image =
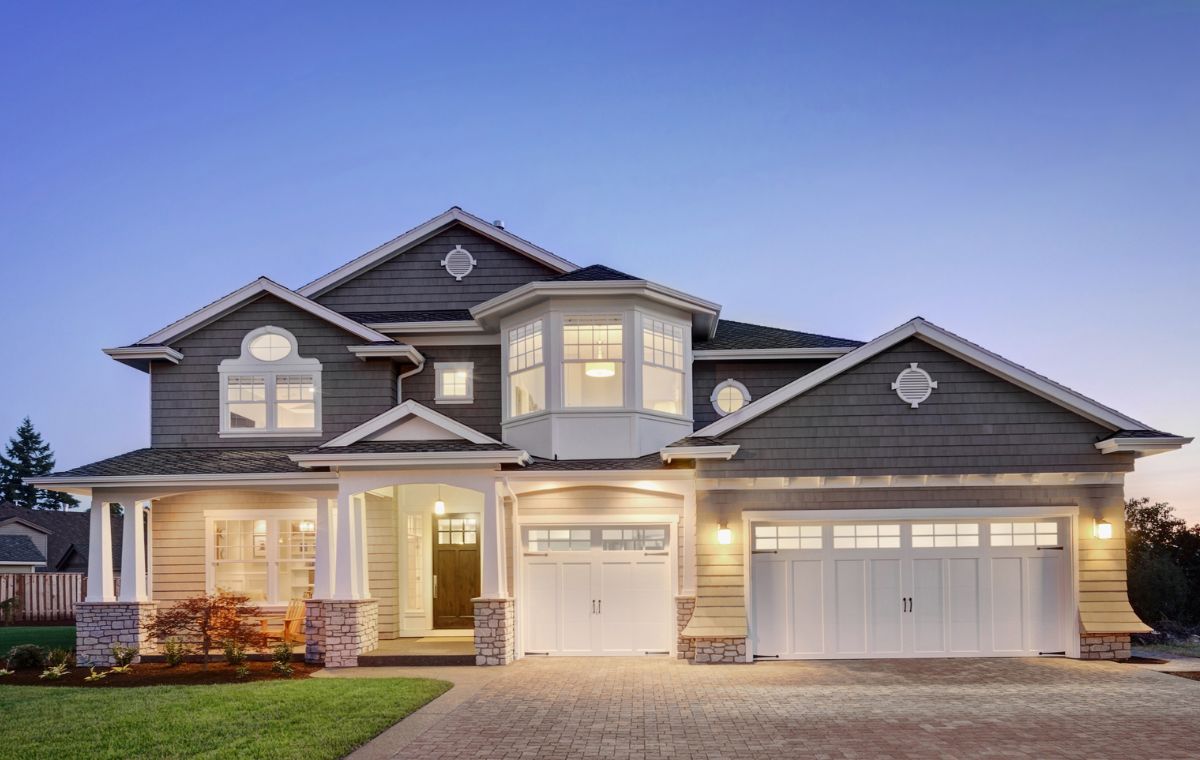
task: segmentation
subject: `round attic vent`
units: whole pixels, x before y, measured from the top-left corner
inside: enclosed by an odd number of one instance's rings
[[[907,368],[901,371],[890,387],[896,392],[900,399],[909,404],[912,408],[916,408],[930,397],[932,390],[938,388],[938,383],[932,380],[929,374],[914,362]]]
[[[456,245],[441,262],[446,271],[459,282],[472,271],[477,262],[469,252],[460,245]]]

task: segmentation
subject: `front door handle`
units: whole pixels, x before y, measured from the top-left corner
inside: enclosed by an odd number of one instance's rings
[[[438,598],[438,577],[435,573],[432,577],[432,583],[433,589],[432,596],[434,599]]]

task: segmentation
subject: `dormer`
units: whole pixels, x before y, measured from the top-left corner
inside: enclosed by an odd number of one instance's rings
[[[692,432],[691,348],[693,337],[706,339],[714,333],[720,306],[604,267],[588,267],[552,280],[530,283],[470,309],[473,317],[487,330],[499,330],[502,357],[503,441],[539,457],[565,459],[633,458],[654,452]]]

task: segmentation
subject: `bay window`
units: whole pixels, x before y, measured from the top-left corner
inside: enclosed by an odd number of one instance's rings
[[[518,417],[545,409],[545,373],[542,320],[537,320],[509,331],[508,340],[508,364],[510,395],[509,412],[510,417]]]
[[[208,586],[210,591],[224,590],[249,597],[251,602],[265,604],[286,604],[291,600],[312,597],[316,533],[314,517],[240,516],[236,519],[216,518],[209,520],[208,541]]]
[[[623,405],[624,359],[622,317],[572,317],[565,319],[563,327],[563,406],[568,407],[619,407]]]
[[[647,317],[643,321],[642,338],[643,342],[642,393],[642,405],[645,409],[681,416],[684,412],[684,386],[685,378],[684,355],[684,330],[682,326]]]
[[[220,434],[224,437],[252,435],[312,435],[320,433],[320,382],[321,366],[319,360],[299,357],[295,338],[288,331],[275,327],[264,327],[253,331],[244,338],[241,355],[236,359],[226,359],[218,365],[221,384]]]

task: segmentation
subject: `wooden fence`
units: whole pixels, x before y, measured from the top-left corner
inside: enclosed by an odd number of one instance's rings
[[[21,574],[0,574],[0,602],[14,597],[19,600],[13,620],[16,624],[33,622],[38,623],[58,622],[71,623],[75,619],[74,605],[85,598],[87,582],[85,573],[25,573]],[[7,621],[0,614],[0,625]],[[119,592],[119,579],[116,584]]]

